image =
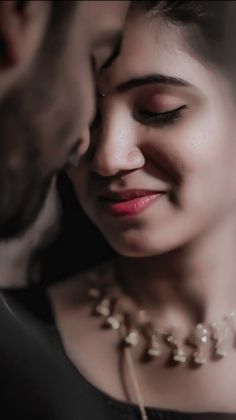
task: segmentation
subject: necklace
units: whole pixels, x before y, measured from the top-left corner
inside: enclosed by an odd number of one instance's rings
[[[188,337],[182,338],[180,332],[179,328],[173,325],[167,328],[162,328],[156,319],[152,319],[146,310],[140,308],[132,298],[125,293],[120,285],[114,280],[115,276],[112,267],[105,277],[100,271],[90,272],[85,276],[88,281],[88,295],[92,302],[92,313],[97,316],[101,317],[102,322],[101,326],[115,331],[119,331],[120,348],[123,350],[137,402],[139,407],[142,420],[148,420],[147,413],[142,400],[142,396],[136,375],[134,361],[132,355],[132,348],[138,346],[143,348],[143,355],[146,361],[152,361],[156,359],[162,359],[165,355],[174,365],[187,364],[192,364],[199,367],[207,363],[210,359],[219,360],[227,356],[228,351],[230,347],[235,347],[236,333],[236,310],[230,312],[229,315],[223,317],[220,321],[212,322],[198,323],[193,329]]]
[[[196,365],[200,366],[206,364],[208,359],[209,347],[214,360],[222,358],[226,356],[231,344],[234,346],[236,337],[236,310],[232,311],[218,322],[202,323],[198,323],[188,337],[181,338],[180,330],[174,325],[164,329],[158,324],[158,320],[153,320],[146,311],[139,307],[129,296],[125,294],[120,286],[113,282],[106,282],[98,287],[98,279],[95,273],[88,274],[89,281],[88,294],[93,301],[93,313],[99,316],[103,319],[103,326],[115,330],[119,330],[122,326],[126,332],[120,344],[131,347],[136,347],[142,338],[144,342],[144,352],[145,360],[150,361],[163,355],[169,351],[172,362],[179,364],[187,363],[190,359]],[[189,358],[186,348],[190,347],[193,349]]]

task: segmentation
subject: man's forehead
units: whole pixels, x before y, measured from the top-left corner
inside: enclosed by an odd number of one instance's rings
[[[130,2],[128,1],[81,1],[79,9],[81,17],[86,20],[89,25],[99,28],[106,26],[108,30],[114,28],[118,30],[124,22],[128,9]]]

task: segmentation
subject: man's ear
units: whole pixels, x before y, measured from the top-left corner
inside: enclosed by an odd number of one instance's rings
[[[51,1],[35,1],[27,0],[23,1],[11,0],[0,0],[0,67],[11,67],[17,65],[30,58],[39,46],[49,18]]]

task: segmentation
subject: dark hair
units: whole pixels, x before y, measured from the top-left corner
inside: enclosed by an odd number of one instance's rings
[[[132,7],[133,11],[143,11],[151,18],[160,18],[167,22],[177,25],[182,28],[188,39],[190,46],[202,57],[208,60],[221,68],[225,72],[235,76],[236,67],[235,42],[236,28],[235,30],[236,6],[236,1],[213,1],[184,0],[180,1],[132,1]]]

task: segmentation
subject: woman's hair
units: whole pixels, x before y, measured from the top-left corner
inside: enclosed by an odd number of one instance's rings
[[[167,23],[177,25],[187,37],[188,42],[191,48],[201,57],[218,66],[225,72],[236,78],[236,63],[235,40],[236,30],[235,26],[236,16],[236,1],[202,1],[194,0],[172,1],[141,1],[137,0],[132,2],[132,11],[143,12],[151,19],[158,18]]]

